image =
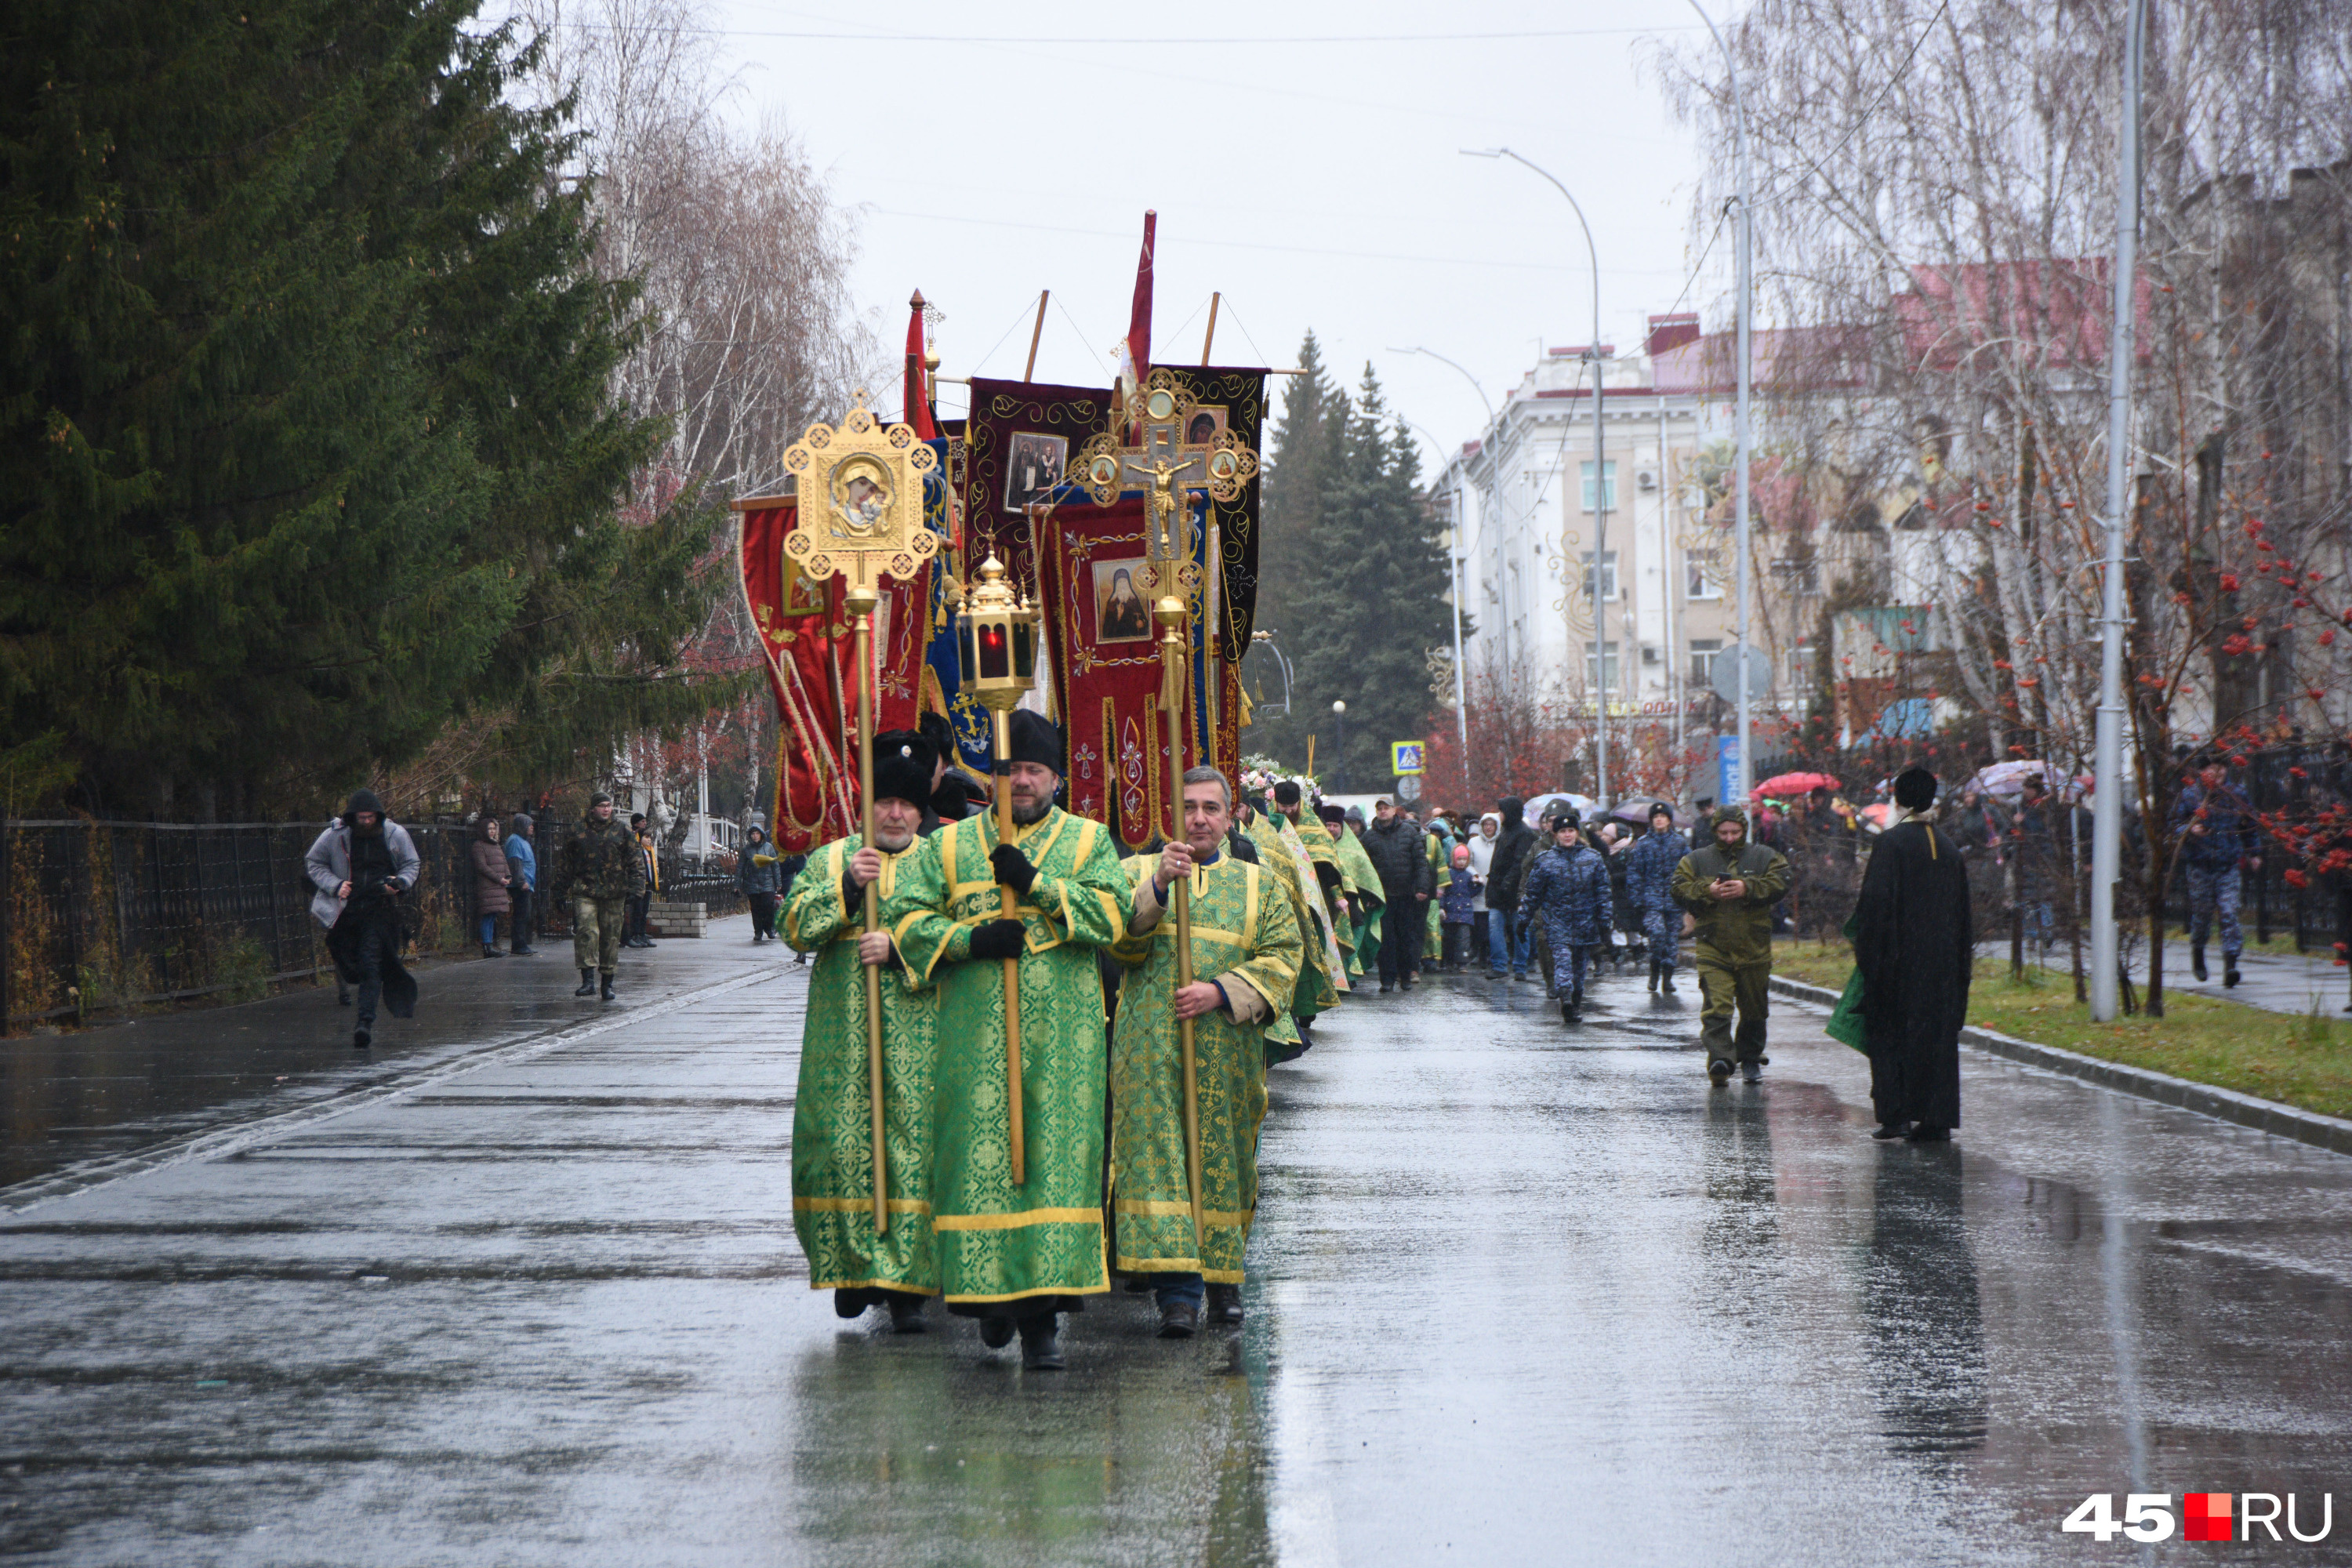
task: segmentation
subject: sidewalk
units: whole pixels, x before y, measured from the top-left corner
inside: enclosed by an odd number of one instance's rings
[[[2200,983],[2192,976],[2190,946],[2183,941],[2166,942],[2164,981],[2167,994],[2200,994],[2268,1011],[2301,1016],[2310,1014],[2316,1001],[2320,1011],[2333,1016],[2352,998],[2352,976],[2334,963],[2334,951],[2323,948],[2300,954],[2248,951],[2240,958],[2241,984],[2225,989],[2220,948],[2208,947],[2210,980]],[[2001,965],[2005,973],[2011,949],[2006,938],[1979,943],[1979,959]],[[2070,956],[2063,943],[2053,942],[2043,970],[2061,977],[2070,973]],[[2147,971],[2144,950],[2131,969],[2135,982],[2144,988]],[[2027,943],[2027,964],[2036,968],[2035,945]]]
[[[571,995],[578,979],[569,939],[544,939],[536,957],[443,961],[416,968],[420,994],[415,1019],[380,1017],[370,1051],[352,1047],[352,1010],[338,1005],[331,984],[239,1005],[161,1014],[73,1033],[0,1040],[0,1092],[7,1110],[0,1142],[0,1190],[86,1161],[121,1157],[169,1140],[398,1081],[463,1055],[506,1047],[740,978],[757,967],[790,969],[792,954],[782,944],[751,945],[748,916],[714,920],[706,937],[659,942],[654,949],[625,951],[614,1005]]]

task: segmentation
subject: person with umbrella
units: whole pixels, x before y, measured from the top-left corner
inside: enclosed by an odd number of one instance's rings
[[[1676,902],[1696,916],[1696,958],[1703,996],[1702,1021],[1707,1075],[1717,1085],[1727,1081],[1733,1069],[1735,1047],[1743,1079],[1759,1082],[1764,1066],[1771,952],[1771,908],[1789,889],[1790,862],[1776,849],[1748,842],[1746,820],[1738,807],[1726,805],[1715,813],[1712,827],[1714,842],[1684,858],[1676,868],[1672,890]],[[1732,1031],[1735,1006],[1739,1018],[1736,1048]]]
[[[1646,937],[1650,960],[1649,992],[1673,994],[1683,911],[1673,898],[1675,872],[1689,851],[1688,840],[1675,828],[1673,809],[1664,802],[1655,802],[1649,808],[1650,831],[1629,848],[1624,855],[1626,891]]]

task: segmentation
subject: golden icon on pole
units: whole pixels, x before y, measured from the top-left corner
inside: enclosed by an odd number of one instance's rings
[[[872,743],[875,721],[873,618],[882,580],[912,578],[939,549],[940,540],[924,522],[923,480],[937,467],[938,458],[908,425],[883,426],[866,405],[862,388],[840,428],[814,424],[784,455],[783,468],[795,480],[795,520],[782,548],[810,579],[845,578],[844,604],[853,618],[858,694],[857,742],[860,768],[861,847],[875,847]],[[864,965],[875,1226],[878,1235],[888,1229],[879,969]],[[869,935],[879,928],[877,889],[870,882],[864,888],[863,929]]]
[[[1000,843],[1013,843],[1014,827],[1010,786],[1009,715],[1034,686],[1040,612],[1004,582],[1005,569],[992,552],[978,568],[978,582],[964,601],[958,620],[961,689],[972,692],[991,712],[997,837]],[[1016,1188],[1025,1184],[1025,1140],[1021,1055],[1022,1030],[1019,1000],[1019,955],[1003,959],[1003,991],[1006,1023],[1006,1070],[1009,1112],[1009,1161],[1012,1183]],[[1010,886],[1000,886],[1002,919],[1018,919],[1018,898]]]

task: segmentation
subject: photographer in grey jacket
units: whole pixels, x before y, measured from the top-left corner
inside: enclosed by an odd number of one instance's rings
[[[311,913],[328,931],[327,947],[340,977],[358,988],[353,1047],[369,1048],[379,1000],[398,1018],[413,1016],[417,985],[398,958],[399,897],[416,884],[421,862],[408,832],[388,820],[380,798],[364,787],[352,793],[341,821],[323,831],[306,855],[306,872],[314,888]]]

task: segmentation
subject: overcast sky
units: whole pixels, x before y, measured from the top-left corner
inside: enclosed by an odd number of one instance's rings
[[[1554,173],[1582,203],[1599,248],[1603,341],[1636,345],[1644,315],[1675,304],[1706,235],[1692,231],[1698,140],[1668,110],[1655,56],[1708,41],[1686,0],[1562,0],[1554,5],[1360,4],[1115,9],[1055,0],[976,7],[923,0],[827,13],[740,0],[714,0],[710,13],[740,78],[733,110],[747,121],[782,118],[858,219],[857,292],[887,349],[903,338],[905,299],[918,286],[941,310],[941,374],[1019,376],[1039,289],[1053,290],[1036,369],[1038,380],[1106,384],[1109,345],[1124,331],[1144,208],[1159,211],[1154,360],[1196,363],[1212,290],[1223,291],[1214,358],[1287,367],[1310,326],[1346,384],[1372,362],[1398,410],[1448,447],[1476,433],[1479,395],[1454,369],[1388,349],[1423,345],[1462,362],[1497,399],[1545,345],[1581,344],[1591,338],[1592,277],[1573,213],[1549,184],[1515,163],[1459,156],[1458,148],[1507,145]],[[1729,310],[1727,228],[1685,300],[1715,326]]]

